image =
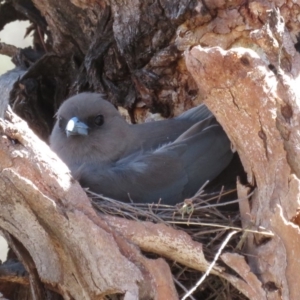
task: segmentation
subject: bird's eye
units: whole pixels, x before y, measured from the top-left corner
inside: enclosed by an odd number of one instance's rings
[[[97,115],[94,120],[94,124],[98,126],[99,126],[103,125],[104,121],[104,119],[103,115]]]

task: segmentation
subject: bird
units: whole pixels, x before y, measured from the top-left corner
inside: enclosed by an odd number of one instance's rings
[[[49,139],[50,147],[70,169],[72,175],[83,186],[98,194],[124,202],[145,203],[159,203],[169,205],[174,205],[194,195],[205,182],[213,179],[222,172],[230,162],[233,156],[230,141],[223,129],[214,116],[204,104],[191,108],[175,118],[139,124],[128,124],[116,108],[102,94],[96,93],[84,92],[71,97],[62,103],[56,114],[56,121]]]

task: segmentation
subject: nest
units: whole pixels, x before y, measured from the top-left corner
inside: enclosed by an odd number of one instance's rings
[[[163,223],[176,229],[184,231],[191,236],[193,240],[202,244],[204,253],[207,261],[215,263],[218,256],[223,251],[241,253],[243,236],[238,208],[238,203],[241,199],[224,202],[225,198],[235,199],[237,190],[221,191],[217,193],[206,193],[203,186],[194,197],[174,206],[159,204],[124,203],[109,198],[103,197],[88,191],[94,207],[97,211],[107,215],[112,215],[121,217],[132,220],[150,221],[156,223]],[[168,261],[178,293],[181,299],[192,289],[196,290],[186,299],[209,299],[228,300],[233,299],[237,300],[248,299],[228,282],[222,278],[213,275],[205,276],[205,280],[201,280],[201,285],[199,279],[204,275],[208,275],[179,264],[174,261]],[[227,267],[218,258],[217,263],[223,266],[230,272]],[[149,257],[158,257],[150,253],[144,253]],[[227,238],[232,231],[238,231],[237,233]]]

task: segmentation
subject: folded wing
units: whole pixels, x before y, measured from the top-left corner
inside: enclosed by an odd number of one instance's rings
[[[88,164],[83,165],[75,172],[75,176],[83,186],[88,187],[93,191],[115,199],[128,202],[130,199],[135,202],[149,203],[156,202],[160,199],[162,203],[169,204],[174,204],[183,201],[186,197],[190,197],[195,194],[200,187],[208,180],[214,179],[229,163],[232,157],[229,140],[220,125],[216,123],[214,117],[210,116],[204,120],[197,123],[171,143],[164,145],[153,151],[135,153],[120,160],[114,163],[102,165]]]

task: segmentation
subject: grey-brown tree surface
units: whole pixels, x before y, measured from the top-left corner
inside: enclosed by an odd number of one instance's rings
[[[86,90],[105,93],[113,104],[125,107],[129,121],[142,122],[154,112],[159,112],[165,117],[175,116],[204,101],[222,125],[238,152],[248,176],[248,182],[255,190],[250,202],[244,200],[240,206],[243,228],[271,231],[274,236],[247,234],[244,256],[228,252],[221,255],[223,261],[240,276],[226,274],[217,264],[211,272],[225,278],[250,299],[298,299],[299,275],[299,174],[299,101],[297,91],[299,72],[299,4],[294,1],[166,1],[87,1],[29,0],[25,1],[7,1],[0,6],[1,28],[8,22],[20,18],[29,18],[33,23],[35,50],[18,50],[13,59],[27,72],[16,81],[12,89],[9,101],[14,111],[27,121],[29,125],[40,138],[47,142],[53,125],[53,115],[66,97]],[[166,257],[204,272],[209,264],[204,257],[201,244],[194,243],[187,235],[160,224],[138,223],[115,217],[97,215],[79,185],[71,179],[67,170],[57,159],[17,118],[10,114],[11,121],[1,121],[0,167],[1,211],[0,227],[17,240],[12,242],[31,275],[31,295],[41,295],[48,286],[67,299],[100,299],[109,294],[125,294],[125,299],[149,298],[160,299],[176,299],[176,293],[167,264],[163,259],[150,260],[141,255],[137,247]],[[242,196],[248,193],[240,184],[237,188]]]

